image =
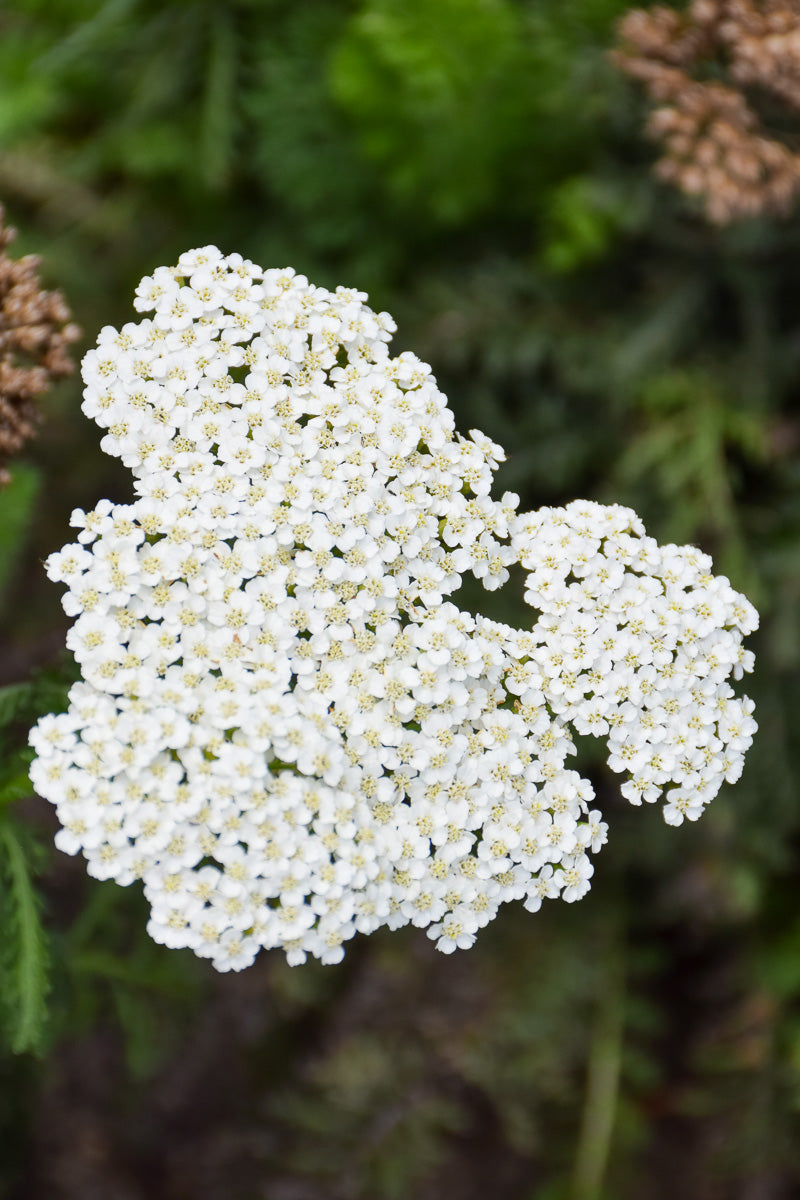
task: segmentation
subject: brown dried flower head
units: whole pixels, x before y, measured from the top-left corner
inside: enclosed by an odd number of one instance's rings
[[[800,110],[800,0],[692,0],[685,13],[663,6],[647,10],[631,9],[619,24],[621,47],[611,55],[618,68],[642,83],[658,106],[652,113],[646,130],[663,144],[663,153],[656,167],[657,175],[702,200],[709,218],[720,225],[744,217],[787,214],[800,196],[800,154],[767,129],[765,109],[771,104],[781,115]]]
[[[60,293],[43,290],[37,274],[40,260],[36,256],[28,255],[16,260],[9,257],[7,249],[17,232],[3,224],[4,213],[0,205],[0,488],[11,479],[4,465],[34,435],[39,417],[35,399],[48,388],[53,380],[71,373],[75,366],[67,354],[67,347],[80,336],[80,329],[70,321],[70,312]]]

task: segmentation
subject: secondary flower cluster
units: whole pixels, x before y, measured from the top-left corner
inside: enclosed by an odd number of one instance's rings
[[[461,438],[428,366],[409,353],[389,358],[390,317],[372,312],[359,292],[316,288],[289,270],[266,270],[207,246],[141,282],[136,307],[155,314],[118,331],[107,327],[84,362],[85,412],[106,430],[102,444],[135,474],[136,501],[72,514],[79,539],[48,559],[48,575],[67,584],[63,607],[76,619],[67,640],[84,674],[65,714],[44,717],[32,732],[34,785],[59,809],[59,848],[86,856],[90,873],[126,884],[141,878],[151,907],[150,934],[167,945],[189,947],[222,970],[246,967],[262,947],[283,947],[290,962],[338,961],[353,934],[411,923],[425,928],[443,952],[469,946],[505,900],[520,899],[532,911],[548,896],[576,900],[588,890],[593,853],[607,837],[589,783],[565,765],[574,748],[569,728],[609,735],[612,767],[630,769],[629,798],[650,800],[670,783],[666,819],[694,818],[725,776],[734,779],[753,728],[748,703],[734,700],[726,678],[752,665],[740,642],[756,616],[695,550],[658,549],[628,510],[582,504],[520,517],[515,494],[491,499],[492,475],[503,451],[475,430]],[[461,612],[449,599],[468,569],[488,588],[500,587],[515,561],[530,569],[528,597],[537,611],[533,631],[521,631]]]
[[[519,517],[512,536],[516,558],[528,570],[525,599],[541,613],[530,634],[531,655],[547,681],[545,690],[550,709],[581,733],[608,737],[610,768],[630,775],[620,790],[631,803],[651,802],[666,794],[664,817],[670,825],[697,818],[725,780],[735,783],[742,771],[744,754],[756,729],[752,700],[736,698],[728,680],[753,669],[753,654],[742,647],[742,636],[753,631],[759,621],[754,607],[723,578],[711,575],[711,558],[693,547],[661,546],[647,536],[637,515],[624,507],[575,502],[562,509],[546,509]]]

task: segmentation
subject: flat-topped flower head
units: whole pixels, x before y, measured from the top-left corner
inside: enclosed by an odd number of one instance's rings
[[[588,782],[565,764],[575,750],[569,727],[608,736],[611,766],[631,775],[623,789],[634,802],[668,791],[667,820],[695,816],[724,777],[735,778],[754,726],[748,701],[735,701],[726,680],[752,665],[740,636],[755,624],[752,609],[691,550],[655,546],[628,510],[585,505],[520,517],[515,494],[491,497],[493,473],[504,452],[477,430],[462,438],[428,366],[409,353],[390,358],[391,317],[371,311],[360,292],[317,288],[290,270],[268,270],[208,246],[141,281],[135,307],[151,315],[118,331],[107,327],[84,362],[85,410],[106,432],[101,445],[132,469],[136,500],[72,514],[79,538],[48,559],[48,574],[67,585],[63,607],[75,620],[67,641],[83,672],[64,715],[44,718],[31,734],[36,789],[58,807],[60,849],[84,853],[91,874],[126,884],[141,878],[152,910],[148,931],[165,945],[189,947],[222,970],[246,967],[262,947],[282,947],[292,964],[313,956],[336,963],[353,934],[415,923],[446,952],[469,946],[506,900],[520,899],[533,912],[547,896],[575,900],[586,892],[606,830]],[[461,612],[450,599],[469,570],[490,589],[502,586],[516,560],[529,570],[528,597],[537,609],[532,629],[521,631]]]
[[[533,628],[534,658],[545,670],[548,705],[580,733],[607,737],[610,768],[630,776],[620,790],[633,804],[665,798],[664,818],[670,825],[697,818],[725,781],[734,782],[739,776],[756,727],[751,700],[736,698],[729,682],[753,668],[753,654],[742,648],[742,637],[758,627],[755,608],[724,578],[711,575],[711,559],[693,546],[661,546],[645,535],[641,520],[629,509],[577,501],[562,509],[545,509],[518,517],[511,538],[519,563],[528,570],[525,599],[541,613]]]

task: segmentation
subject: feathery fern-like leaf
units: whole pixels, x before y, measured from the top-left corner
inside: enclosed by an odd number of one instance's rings
[[[47,939],[39,917],[39,901],[23,839],[10,821],[3,821],[0,825],[0,872],[3,884],[2,893],[3,925],[2,1002],[4,1022],[13,1053],[35,1052],[40,1047],[47,1017],[46,999],[49,985]]]

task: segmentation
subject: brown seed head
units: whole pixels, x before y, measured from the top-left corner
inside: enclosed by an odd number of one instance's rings
[[[4,213],[0,205],[0,487],[5,486],[10,478],[5,465],[35,433],[39,418],[36,398],[48,388],[54,379],[69,374],[75,367],[66,350],[80,335],[80,328],[70,322],[70,311],[59,293],[43,290],[38,277],[39,258],[29,255],[15,260],[8,255],[8,247],[16,235],[15,230],[3,224]]]
[[[658,106],[646,126],[649,134],[662,143],[662,155],[655,174],[702,200],[708,217],[721,225],[743,217],[786,214],[800,197],[800,153],[767,131],[759,112],[758,93],[787,108],[800,110],[800,0],[694,0],[684,14],[662,5],[649,10],[635,9],[625,15],[618,26],[620,45],[611,58],[622,71],[642,83]]]

